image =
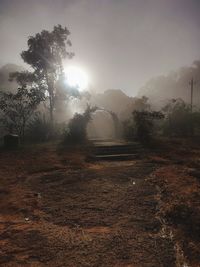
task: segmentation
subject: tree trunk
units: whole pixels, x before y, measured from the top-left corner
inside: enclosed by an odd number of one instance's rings
[[[54,117],[53,114],[54,116],[53,111],[54,107],[53,102],[53,96],[51,95],[49,96],[50,104],[50,119],[52,126],[54,122]]]
[[[49,98],[49,105],[50,119],[52,126],[54,122],[53,110],[54,108],[54,88],[53,83],[49,77],[48,74],[47,70],[45,71],[46,75],[46,80],[48,88]]]

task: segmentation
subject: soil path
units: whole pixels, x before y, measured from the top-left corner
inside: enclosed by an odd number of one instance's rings
[[[160,165],[147,159],[117,162],[84,163],[82,154],[74,153],[74,155],[70,154],[57,153],[56,149],[42,149],[27,156],[26,152],[12,156],[15,160],[15,166],[9,168],[6,164],[11,160],[9,153],[0,158],[1,172],[1,183],[0,194],[1,198],[0,237],[0,266],[10,267],[21,266],[38,266],[95,267],[99,266],[128,267],[171,267],[176,266],[174,245],[170,237],[161,235],[162,227],[158,213],[159,206],[158,189],[151,179]]]

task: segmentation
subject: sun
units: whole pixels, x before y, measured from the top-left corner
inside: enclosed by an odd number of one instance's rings
[[[79,91],[86,90],[88,88],[89,82],[88,76],[86,72],[81,68],[74,66],[69,66],[65,68],[65,71],[66,81],[69,86],[76,87]]]

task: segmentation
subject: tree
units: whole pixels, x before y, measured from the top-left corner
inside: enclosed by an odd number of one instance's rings
[[[40,102],[44,100],[45,98],[43,93],[39,90],[33,88],[29,90],[25,87],[21,87],[20,89],[19,87],[16,93],[0,92],[0,110],[1,110],[3,114],[2,121],[4,125],[9,132],[10,133],[14,133],[19,134],[19,135],[22,139],[24,138],[25,130],[28,121],[33,114]]]
[[[62,60],[67,57],[72,58],[74,54],[70,52],[67,52],[66,46],[71,46],[71,42],[69,39],[70,32],[66,27],[64,28],[60,25],[56,25],[51,32],[44,30],[40,33],[38,33],[34,36],[29,37],[28,42],[28,50],[22,52],[21,56],[25,63],[29,64],[33,69],[32,73],[28,72],[18,73],[14,74],[12,78],[16,78],[20,83],[20,75],[22,75],[22,79],[27,78],[26,82],[30,81],[33,82],[33,81],[37,83],[40,90],[44,90],[47,94],[49,101],[49,105],[50,119],[53,124],[53,116],[55,104],[56,88],[56,83],[63,72]]]

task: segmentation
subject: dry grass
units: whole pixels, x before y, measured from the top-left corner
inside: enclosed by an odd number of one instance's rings
[[[2,199],[0,203],[0,243],[1,247],[0,258],[0,266],[51,266],[84,267],[88,266],[151,267],[175,267],[175,254],[173,241],[160,235],[162,226],[157,215],[163,216],[175,231],[177,240],[181,242],[184,251],[193,267],[199,266],[199,239],[194,239],[195,235],[189,234],[188,228],[184,224],[183,216],[190,217],[189,225],[194,222],[194,234],[197,230],[199,199],[199,182],[197,178],[191,176],[191,170],[199,159],[199,151],[197,147],[183,156],[182,151],[184,147],[178,145],[176,150],[168,144],[167,149],[147,154],[145,158],[135,161],[129,161],[113,163],[99,163],[86,162],[86,150],[77,148],[73,150],[67,149],[61,150],[51,144],[13,152],[0,152],[0,195]],[[158,184],[162,192],[162,205],[158,204],[157,191]],[[192,214],[190,208],[197,212]]]

